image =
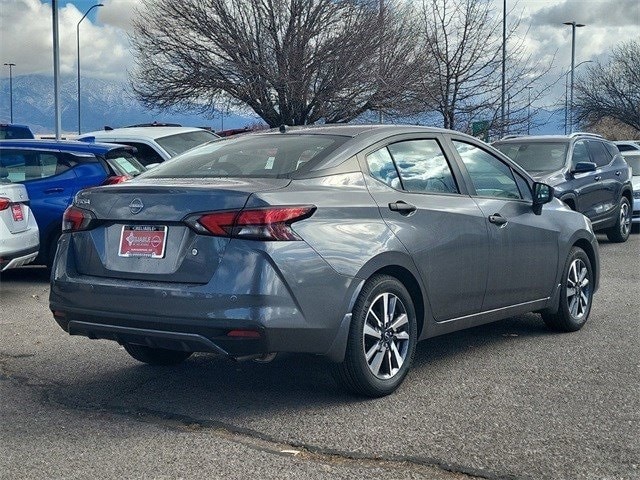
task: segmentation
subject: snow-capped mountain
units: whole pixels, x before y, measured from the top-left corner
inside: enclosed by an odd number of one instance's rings
[[[154,121],[177,123],[190,126],[207,126],[217,130],[232,128],[240,128],[259,121],[257,117],[246,116],[234,114],[225,114],[223,120],[219,112],[212,119],[204,116],[154,112],[147,109],[136,101],[126,84],[102,79],[82,77],[81,81],[82,99],[81,103],[82,125],[82,132],[100,129],[107,125],[114,127]],[[13,115],[14,123],[29,125],[35,133],[52,133],[55,127],[54,90],[53,77],[44,75],[22,75],[13,77]],[[61,77],[60,99],[61,103],[61,131],[71,133],[77,133],[77,77]],[[0,82],[0,123],[7,123],[10,119],[10,87],[8,78],[3,78]]]

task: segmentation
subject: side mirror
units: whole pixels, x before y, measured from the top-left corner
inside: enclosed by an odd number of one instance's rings
[[[534,214],[539,215],[541,214],[542,208],[543,205],[552,201],[553,197],[554,191],[553,187],[543,183],[535,182],[533,185],[533,210]]]
[[[597,166],[595,163],[591,162],[578,162],[575,166],[572,171],[572,173],[580,173],[591,172],[596,170]]]

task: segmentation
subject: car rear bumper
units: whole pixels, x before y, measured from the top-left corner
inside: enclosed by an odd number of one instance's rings
[[[37,257],[39,249],[37,238],[37,231],[36,234],[36,245],[28,248],[17,251],[14,251],[10,253],[0,253],[0,272],[13,268],[17,268],[30,263]]]
[[[69,236],[64,234],[60,241],[56,263],[53,270],[50,298],[50,308],[58,324],[69,334],[179,350],[211,352],[236,357],[277,352],[296,352],[320,354],[339,359],[331,353],[338,336],[345,336],[344,321],[359,281],[337,273],[311,249],[298,242],[297,253],[301,256],[282,262],[281,254],[291,255],[292,249],[278,251],[278,245],[269,246],[269,252],[255,250],[242,242],[232,242],[210,282],[206,284],[195,284],[141,281],[83,275],[77,272],[69,244]],[[225,258],[234,259],[232,264],[225,264]],[[311,269],[314,275],[309,275],[307,269]]]

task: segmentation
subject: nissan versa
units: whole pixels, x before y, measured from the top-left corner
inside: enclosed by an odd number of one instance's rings
[[[118,341],[133,358],[152,365],[171,365],[184,361],[194,352],[210,352],[236,358],[271,358],[276,352],[301,352],[322,355],[331,360],[338,380],[349,390],[371,397],[392,393],[407,375],[419,340],[533,311],[540,312],[549,328],[575,332],[587,322],[599,276],[598,246],[589,220],[554,198],[551,186],[534,182],[525,171],[496,150],[471,137],[453,131],[413,126],[327,126],[310,128],[287,128],[215,141],[180,155],[124,184],[92,188],[78,193],[66,212],[53,270],[50,307],[59,325],[70,334]]]

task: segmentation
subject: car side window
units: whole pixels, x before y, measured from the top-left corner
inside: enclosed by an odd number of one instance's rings
[[[592,161],[587,149],[586,141],[577,141],[574,145],[573,149],[571,166],[572,164],[572,171],[579,162],[590,162]]]
[[[478,196],[518,199],[524,198],[521,194],[511,169],[509,166],[496,157],[476,146],[463,142],[455,140],[452,142],[460,155],[472,182]]]
[[[114,143],[117,143],[134,147],[137,149],[137,153],[135,154],[135,158],[142,164],[145,166],[156,163],[162,163],[163,159],[153,148],[146,144],[136,142],[122,141],[118,141]]]
[[[0,165],[7,173],[7,179],[12,182],[20,182],[43,179],[62,173],[70,168],[69,162],[66,161],[61,154],[49,152],[40,152],[28,150],[3,150],[0,154]]]
[[[607,150],[603,142],[597,141],[588,141],[588,147],[591,153],[593,160],[599,168],[600,167],[604,166],[611,163],[612,157]]]
[[[386,147],[367,155],[366,159],[371,175],[375,178],[393,188],[400,190],[402,187],[399,177],[391,156]]]
[[[432,139],[424,139],[399,142],[389,145],[388,149],[392,156],[401,178],[403,187],[407,191],[417,193],[459,193],[451,169],[441,148],[437,141]]]

